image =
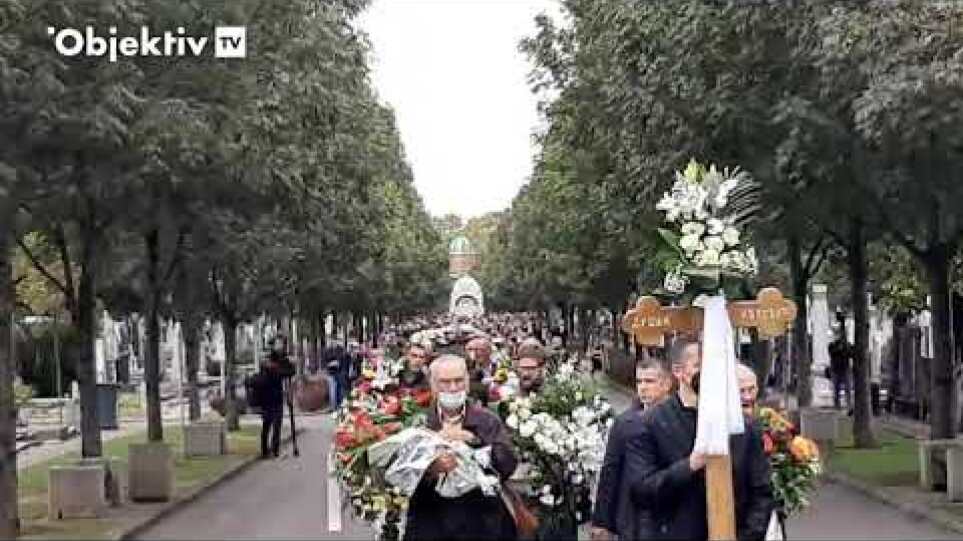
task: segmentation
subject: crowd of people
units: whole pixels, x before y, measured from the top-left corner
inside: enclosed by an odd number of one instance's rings
[[[432,390],[433,401],[428,426],[446,438],[492,449],[492,467],[507,489],[499,500],[475,491],[463,497],[446,499],[431,490],[437,480],[456,466],[452,456],[440,455],[432,464],[409,506],[405,539],[556,539],[560,534],[529,526],[538,519],[523,491],[511,489],[524,481],[524,470],[501,418],[493,411],[505,397],[537,394],[547,373],[566,355],[567,335],[531,314],[501,314],[470,321],[444,317],[413,321],[390,328],[382,338],[394,355],[404,358],[404,368],[399,377],[402,387]],[[617,418],[608,435],[604,463],[595,491],[594,506],[590,521],[592,539],[705,539],[708,532],[705,478],[706,457],[692,451],[696,433],[699,370],[701,363],[701,346],[697,340],[680,338],[659,358],[640,360],[635,369],[636,396],[632,405]],[[768,460],[764,454],[760,430],[751,421],[759,386],[751,367],[738,366],[740,393],[747,420],[745,433],[730,439],[738,539],[765,539],[774,507]],[[604,354],[600,348],[588,356],[584,372],[600,370]]]

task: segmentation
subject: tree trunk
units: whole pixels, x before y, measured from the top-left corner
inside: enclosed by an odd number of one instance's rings
[[[897,413],[896,409],[896,399],[901,396],[901,357],[903,350],[902,342],[906,339],[907,331],[907,325],[910,316],[906,313],[898,313],[893,318],[892,346],[890,352],[889,367],[889,381],[888,398],[891,413]]]
[[[143,366],[143,358],[141,350],[140,337],[140,317],[136,317],[132,315],[128,319],[130,323],[130,339],[133,353],[138,360],[138,365]]]
[[[96,300],[95,295],[97,280],[96,266],[98,256],[96,239],[92,238],[92,233],[88,232],[86,240],[78,294],[78,329],[81,346],[80,358],[77,367],[77,375],[80,391],[82,457],[100,457],[102,453],[102,446],[100,422],[97,406],[96,351],[95,353],[97,328]]]
[[[327,334],[326,325],[327,314],[324,310],[320,310],[317,318],[318,328],[318,345],[315,349],[317,353],[327,345],[327,339],[326,332]]]
[[[0,224],[0,539],[17,539],[19,528],[16,441],[16,426],[17,412],[13,385],[16,372],[16,363],[12,350],[11,343],[15,296],[12,280],[12,273],[10,229],[7,224]]]
[[[587,355],[590,345],[590,336],[592,333],[591,324],[595,317],[595,309],[588,309],[582,311],[582,319],[580,322],[580,326],[582,330],[582,349],[583,355]]]
[[[758,391],[759,389],[758,399],[762,400],[766,398],[767,390],[767,382],[772,369],[772,353],[769,340],[760,339],[759,334],[757,329],[754,328],[750,330],[751,342],[752,364],[753,369],[757,377]]]
[[[144,377],[146,389],[146,404],[148,441],[155,442],[163,442],[163,425],[161,409],[160,388],[160,343],[159,306],[161,295],[159,288],[158,270],[159,260],[159,232],[154,228],[144,236],[147,257],[148,291],[146,313],[146,327],[148,343],[144,369]]]
[[[622,350],[626,353],[630,353],[630,346],[634,339],[630,339],[630,335],[621,331],[621,323],[625,316],[625,311],[617,315],[616,322],[613,327],[614,327],[615,336],[621,336]]]
[[[949,439],[955,437],[955,396],[953,352],[951,325],[950,283],[949,274],[951,254],[943,245],[932,249],[928,252],[924,261],[930,288],[931,299],[933,343],[934,353],[931,363],[931,398],[930,407],[931,439]]]
[[[871,402],[869,388],[870,368],[867,356],[869,327],[868,322],[868,311],[866,294],[867,278],[867,266],[863,234],[863,225],[857,217],[850,223],[850,241],[847,251],[852,291],[851,299],[854,312],[853,384],[853,433],[854,443],[857,448],[877,448],[878,444],[872,429]]]
[[[793,323],[792,346],[793,353],[792,360],[795,375],[797,379],[796,392],[799,407],[803,409],[812,405],[812,376],[811,371],[812,363],[808,332],[808,290],[809,280],[803,268],[801,247],[797,238],[791,237],[789,241],[789,258],[794,300],[797,306],[797,317]]]
[[[189,400],[189,420],[195,421],[201,418],[201,406],[198,385],[198,375],[200,359],[200,331],[201,319],[192,311],[185,315],[183,324],[185,347],[185,365],[187,373]]]
[[[231,317],[226,317],[221,320],[225,331],[225,368],[223,376],[225,383],[225,417],[227,429],[231,431],[236,431],[240,429],[239,422],[239,414],[236,400],[235,379],[236,347],[236,335],[238,322]]]

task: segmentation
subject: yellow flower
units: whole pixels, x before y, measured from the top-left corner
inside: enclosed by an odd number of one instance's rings
[[[374,379],[376,376],[376,372],[369,368],[367,368],[362,371],[362,376],[366,379]]]

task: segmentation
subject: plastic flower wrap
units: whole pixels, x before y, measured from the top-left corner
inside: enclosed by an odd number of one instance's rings
[[[787,516],[794,515],[809,505],[809,493],[813,490],[816,480],[822,471],[818,448],[814,442],[799,435],[795,426],[784,417],[771,408],[761,408],[758,413],[758,420],[763,431],[762,437],[764,450],[770,461],[773,492],[778,505]]]
[[[428,468],[441,453],[449,451],[455,454],[458,465],[454,470],[442,476],[437,482],[436,490],[444,498],[454,498],[462,496],[476,489],[481,489],[487,496],[495,496],[499,481],[497,476],[485,473],[491,466],[490,447],[479,449],[473,449],[462,442],[449,442],[433,431],[422,428],[410,428],[380,442],[369,448],[369,460],[373,467],[387,467],[384,477],[390,485],[400,490],[402,494],[409,497],[413,495]]]
[[[758,261],[755,250],[747,241],[739,228],[738,215],[752,191],[745,189],[753,183],[748,174],[739,170],[718,169],[712,164],[708,168],[692,160],[683,172],[677,172],[675,183],[655,207],[665,213],[665,226],[658,230],[664,245],[657,258],[664,274],[662,292],[675,295],[682,294],[695,285],[701,285],[702,289],[715,289],[721,285],[724,278],[740,278],[755,275],[758,271]]]

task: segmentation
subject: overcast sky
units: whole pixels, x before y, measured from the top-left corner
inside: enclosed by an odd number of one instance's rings
[[[382,99],[394,108],[409,161],[413,168],[416,186],[433,216],[453,212],[466,218],[507,207],[531,171],[533,149],[530,135],[539,122],[535,98],[526,82],[530,64],[517,48],[519,40],[535,31],[534,18],[539,12],[558,13],[556,0],[376,0],[358,23],[369,34],[374,47],[374,82]]]

